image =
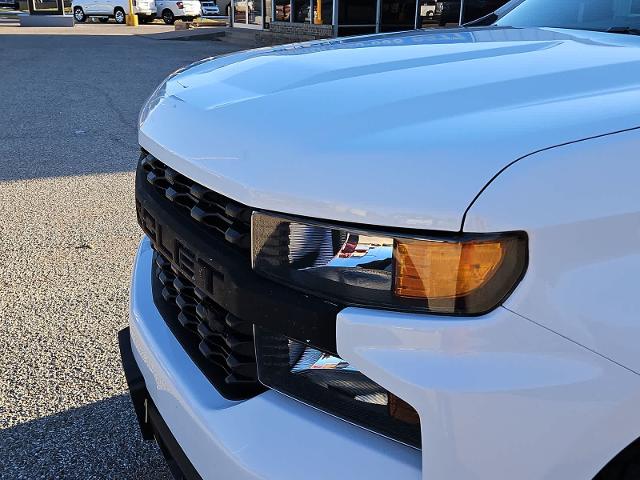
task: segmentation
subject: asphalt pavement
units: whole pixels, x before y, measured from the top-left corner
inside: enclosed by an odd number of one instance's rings
[[[136,125],[139,107],[163,77],[185,64],[237,48],[223,42],[166,41],[132,35],[101,35],[94,28],[85,30],[86,34],[11,34],[0,25],[0,479],[158,479],[170,478],[156,445],[141,440],[126,391],[117,345],[116,332],[126,326],[130,272],[135,250],[141,234],[135,220],[133,173],[138,156]]]

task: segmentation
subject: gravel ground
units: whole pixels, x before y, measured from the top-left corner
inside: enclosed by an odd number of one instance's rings
[[[133,172],[138,153],[135,124],[140,105],[164,76],[184,64],[234,48],[222,42],[159,41],[136,36],[60,35],[3,35],[0,28],[0,256],[0,479],[99,478],[163,479],[169,476],[156,446],[140,439],[120,365],[116,333],[127,324],[128,283],[134,252],[141,233],[134,219]]]

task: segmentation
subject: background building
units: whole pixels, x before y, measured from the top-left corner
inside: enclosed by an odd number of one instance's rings
[[[461,13],[461,0],[446,0],[442,1],[430,0],[232,0],[230,14],[233,27],[267,30],[275,34],[288,35],[295,39],[318,38],[407,30],[415,28],[455,26],[461,21],[466,22],[476,19],[493,11],[503,5],[508,0],[464,0]]]

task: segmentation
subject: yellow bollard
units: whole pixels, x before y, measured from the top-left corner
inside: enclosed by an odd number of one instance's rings
[[[126,25],[134,27],[138,27],[139,23],[137,14],[133,13],[134,11],[134,0],[129,0],[129,14],[127,14],[126,19]]]
[[[129,26],[137,27],[139,24],[138,18],[137,14],[132,14],[134,15],[128,14],[126,20],[126,24]]]

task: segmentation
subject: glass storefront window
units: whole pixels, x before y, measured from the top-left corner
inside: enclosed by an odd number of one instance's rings
[[[275,10],[274,17],[275,21],[289,22],[291,17],[291,5],[290,0],[274,0],[274,4]]]
[[[377,13],[377,0],[340,0],[338,4],[338,22],[341,27],[354,26],[374,26],[375,28]]]
[[[263,20],[262,11],[262,0],[249,0],[247,3],[248,19],[248,23],[255,25],[262,25]]]
[[[247,24],[247,0],[236,0],[234,3],[234,24]]]
[[[461,3],[460,0],[445,0],[443,1],[437,1],[436,4],[437,25],[441,27],[449,27],[458,26],[460,19],[460,7]]]
[[[427,28],[438,24],[438,18],[436,14],[436,10],[437,6],[436,0],[420,0],[419,3],[418,19],[417,26],[419,28]]]
[[[304,23],[319,25],[331,25],[333,20],[333,0],[274,0],[274,17],[275,21],[283,22]]]
[[[235,0],[233,4],[233,15],[234,13],[233,21],[235,26],[240,26],[244,25],[249,26],[263,26],[263,13],[262,8],[263,4],[263,0]]]
[[[313,4],[314,6],[314,18],[313,23],[317,25],[331,25],[333,20],[333,0],[314,0]]]
[[[413,29],[415,24],[416,10],[416,0],[380,0],[380,31],[383,32]]]
[[[419,8],[417,22],[417,28],[448,27],[453,27],[458,26],[461,19],[460,16],[461,0],[419,0]],[[491,13],[505,4],[507,0],[465,0],[463,10],[462,23],[471,22]]]
[[[488,14],[505,4],[508,0],[464,0],[463,4],[461,0],[273,0],[273,19],[278,22],[282,22],[323,25],[332,25],[335,17],[338,36],[409,30],[416,28],[451,27],[458,26],[461,19],[461,2],[462,6],[462,23],[470,22]],[[337,9],[334,16],[334,4]],[[636,2],[640,0],[628,0]]]
[[[311,23],[311,16],[310,0],[292,0],[291,3],[292,6],[293,22],[302,23]]]
[[[28,0],[28,7],[31,14],[55,14],[59,15],[63,14],[63,0]]]

